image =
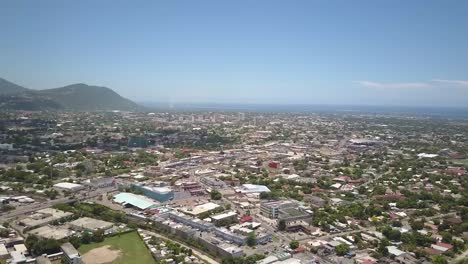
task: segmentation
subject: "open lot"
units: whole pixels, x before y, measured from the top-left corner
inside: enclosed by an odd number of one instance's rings
[[[83,255],[84,264],[98,264],[111,263],[115,264],[134,263],[151,264],[156,263],[148,250],[136,232],[132,232],[118,236],[107,238],[102,242],[83,245],[79,248],[79,252]]]

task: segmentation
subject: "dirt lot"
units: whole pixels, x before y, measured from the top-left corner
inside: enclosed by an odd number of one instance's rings
[[[99,264],[110,263],[117,259],[121,254],[120,250],[112,250],[109,245],[108,245],[93,249],[83,255],[82,259],[84,264]]]

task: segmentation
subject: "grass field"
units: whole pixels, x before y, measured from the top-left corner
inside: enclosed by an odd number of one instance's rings
[[[113,264],[140,263],[143,264],[152,264],[156,263],[149,251],[146,247],[144,243],[140,238],[136,232],[131,232],[123,235],[106,238],[103,242],[82,245],[79,249],[79,252],[83,255],[87,253],[88,251],[105,246],[109,246],[113,250],[120,250],[121,254],[116,260],[112,261]]]

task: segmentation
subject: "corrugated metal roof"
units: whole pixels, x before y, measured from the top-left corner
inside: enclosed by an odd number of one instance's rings
[[[129,193],[122,192],[114,196],[114,201],[121,204],[129,204],[142,210],[144,210],[155,206],[158,205],[154,202],[145,197]]]

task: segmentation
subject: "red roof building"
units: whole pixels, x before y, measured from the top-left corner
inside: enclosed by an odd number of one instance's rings
[[[268,167],[275,169],[278,169],[279,165],[279,163],[277,162],[269,162]]]
[[[253,221],[253,217],[251,216],[245,216],[241,218],[240,221],[242,223],[249,222]]]

